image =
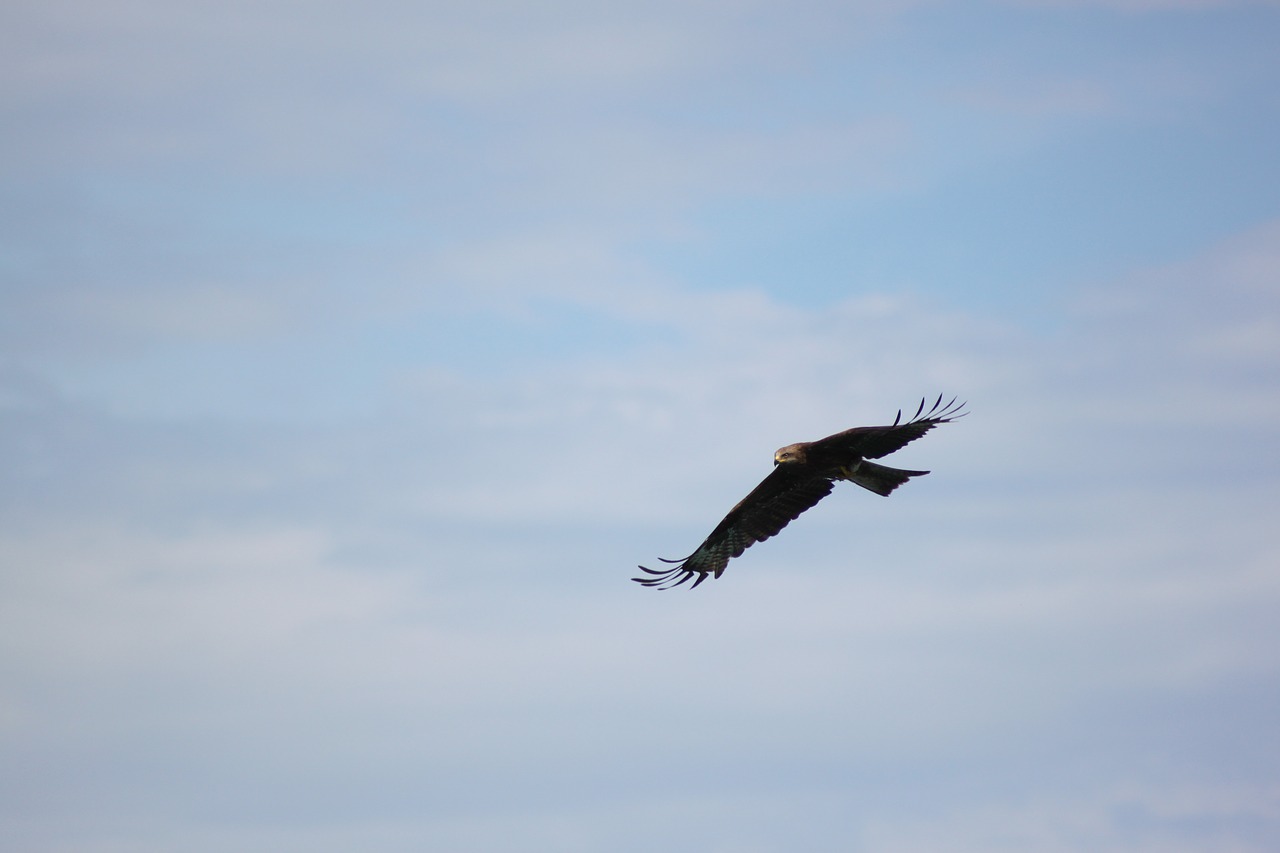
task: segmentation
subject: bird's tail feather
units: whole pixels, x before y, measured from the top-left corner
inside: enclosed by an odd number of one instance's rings
[[[930,472],[898,469],[863,460],[856,469],[844,471],[844,478],[882,496],[886,496],[911,478],[924,475]]]

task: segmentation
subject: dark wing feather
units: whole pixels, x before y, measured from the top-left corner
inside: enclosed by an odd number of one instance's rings
[[[922,436],[939,424],[949,422],[963,416],[964,403],[957,404],[955,398],[943,405],[941,394],[928,411],[924,409],[926,401],[922,399],[916,413],[903,424],[901,410],[892,425],[850,429],[810,443],[807,450],[810,462],[822,466],[845,465],[859,458],[878,459],[894,452]]]
[[[908,477],[927,473],[884,468],[881,472],[891,472],[891,482],[878,489],[841,469],[865,459],[877,459],[892,453],[927,433],[935,426],[964,416],[963,405],[954,398],[943,405],[941,394],[926,413],[923,398],[915,413],[903,424],[901,410],[892,425],[850,429],[805,445],[807,463],[780,465],[730,512],[691,556],[680,560],[662,560],[674,566],[657,570],[639,566],[649,577],[632,578],[645,586],[667,589],[692,581],[692,589],[711,576],[719,577],[730,559],[741,555],[748,546],[773,536],[832,491],[834,478],[850,479],[885,496]]]
[[[649,587],[668,588],[680,585],[696,577],[691,589],[712,575],[719,577],[730,559],[739,556],[751,545],[775,535],[789,523],[830,493],[833,487],[831,480],[821,476],[814,476],[808,467],[779,466],[731,510],[693,554],[681,560],[662,560],[677,565],[667,569],[650,569],[640,566],[650,577],[632,578],[637,582]]]

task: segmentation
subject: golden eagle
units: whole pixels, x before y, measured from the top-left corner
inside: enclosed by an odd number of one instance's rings
[[[909,479],[929,472],[891,468],[867,461],[891,454],[938,425],[962,417],[964,403],[956,404],[955,398],[943,405],[941,394],[926,413],[924,398],[913,417],[902,423],[901,409],[892,425],[854,428],[814,441],[788,445],[774,452],[774,470],[729,512],[691,556],[675,560],[660,559],[675,566],[658,570],[638,567],[650,576],[632,578],[641,585],[663,589],[680,586],[696,576],[692,589],[712,575],[719,578],[730,559],[741,555],[750,545],[770,538],[832,491],[835,480],[847,480],[885,497]]]

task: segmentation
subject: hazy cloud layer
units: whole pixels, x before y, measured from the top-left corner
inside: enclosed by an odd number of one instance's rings
[[[1280,274],[1274,14],[1266,4],[827,4],[582,4],[162,5],[22,3],[3,12],[4,148],[0,299],[0,832],[13,850],[459,850],[1265,851],[1280,841],[1277,463]],[[971,414],[901,451],[902,464],[934,471],[886,501],[846,487],[693,593],[652,593],[626,581],[636,563],[686,554],[767,470],[774,447],[892,416],[941,390],[969,399]]]

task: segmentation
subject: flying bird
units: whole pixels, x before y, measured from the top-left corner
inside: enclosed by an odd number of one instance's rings
[[[669,589],[696,578],[690,588],[695,588],[710,576],[720,577],[731,558],[738,557],[751,545],[774,536],[789,523],[832,492],[836,480],[847,480],[885,497],[911,478],[930,472],[898,469],[867,461],[887,456],[941,424],[963,417],[964,402],[957,405],[955,398],[943,405],[941,394],[926,413],[924,398],[914,415],[903,423],[901,409],[892,425],[853,428],[818,440],[787,445],[774,453],[774,470],[728,513],[693,554],[680,560],[659,559],[674,566],[664,569],[639,568],[649,576],[631,579],[647,587]]]

